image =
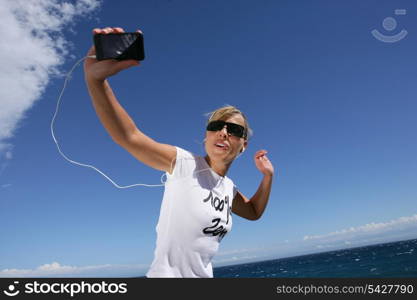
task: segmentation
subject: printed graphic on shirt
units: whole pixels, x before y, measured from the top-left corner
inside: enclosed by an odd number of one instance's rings
[[[225,210],[226,216],[226,225],[228,225],[231,212],[231,207],[229,199],[229,196],[225,195],[224,200],[212,195],[213,194],[211,190],[207,198],[203,199],[203,203],[210,203],[213,209],[216,211],[224,212],[222,211]],[[219,241],[228,233],[227,229],[222,225],[220,225],[221,221],[221,218],[214,218],[211,220],[212,226],[206,227],[202,230],[204,234],[215,236],[219,236]]]

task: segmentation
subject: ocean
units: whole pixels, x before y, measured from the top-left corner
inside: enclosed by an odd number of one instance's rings
[[[214,278],[310,278],[328,277],[339,278],[357,277],[372,278],[417,277],[417,239],[374,245],[307,255],[249,263],[213,268]]]

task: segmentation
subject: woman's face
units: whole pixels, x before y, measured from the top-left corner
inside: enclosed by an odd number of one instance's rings
[[[216,131],[206,131],[206,139],[205,148],[207,153],[212,160],[218,161],[222,161],[225,163],[230,163],[235,159],[237,155],[241,153],[242,148],[247,146],[247,142],[244,138],[240,138],[229,134],[228,133],[225,126],[222,130]],[[239,114],[235,114],[223,121],[233,123],[246,127],[245,126],[244,118]]]

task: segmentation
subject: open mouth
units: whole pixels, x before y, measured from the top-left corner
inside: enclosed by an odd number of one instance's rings
[[[216,143],[215,146],[220,149],[227,150],[229,148],[226,144],[220,143]]]

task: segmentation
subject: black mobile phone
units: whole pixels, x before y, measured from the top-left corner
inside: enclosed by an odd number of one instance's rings
[[[142,33],[138,32],[128,32],[124,33],[96,34],[94,36],[94,43],[96,51],[96,59],[99,60],[111,59],[122,60],[132,59],[137,60],[144,60],[144,46],[143,37]]]

